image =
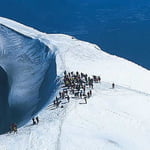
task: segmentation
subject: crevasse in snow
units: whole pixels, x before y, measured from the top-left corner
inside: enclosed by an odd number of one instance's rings
[[[22,125],[34,116],[37,112],[43,108],[53,95],[57,86],[56,79],[57,74],[56,71],[56,67],[55,54],[43,43],[40,40],[31,38],[24,35],[1,24],[0,25],[0,133],[7,132],[11,123],[16,123],[20,126]]]

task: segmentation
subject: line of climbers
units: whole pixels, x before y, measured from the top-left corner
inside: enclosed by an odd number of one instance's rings
[[[10,126],[9,131],[9,133],[13,133],[11,132],[17,133],[17,124],[16,123],[12,123]],[[36,118],[32,118],[33,124],[34,125],[39,123],[39,117],[37,116]]]

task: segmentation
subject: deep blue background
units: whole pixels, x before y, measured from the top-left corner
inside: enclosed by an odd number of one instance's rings
[[[44,32],[51,33],[63,33],[75,36],[80,39],[95,43],[99,45],[102,49],[110,53],[126,58],[135,62],[149,69],[150,69],[149,53],[150,45],[150,0],[0,0],[0,16],[7,17],[15,20],[38,29]]]

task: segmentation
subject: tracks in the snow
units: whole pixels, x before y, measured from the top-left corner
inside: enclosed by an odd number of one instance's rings
[[[73,102],[66,104],[64,109],[63,109],[59,115],[60,122],[59,125],[59,132],[57,136],[57,140],[55,148],[55,150],[61,150],[61,142],[62,130],[63,124],[65,120],[67,113],[70,113],[74,108],[75,110],[76,104],[76,102],[71,103]]]
[[[113,116],[111,117],[121,122],[126,124],[130,124],[130,127],[135,127],[137,131],[138,130],[139,130],[145,133],[146,131],[145,127],[143,125],[142,121],[137,119],[133,116],[125,112],[118,111],[108,107],[102,108],[102,113],[106,114],[104,115]],[[58,112],[59,114],[59,120],[60,118],[59,127],[59,132],[57,136],[57,140],[55,150],[61,150],[61,144],[62,132],[63,124],[67,115],[70,111],[75,108],[74,105],[77,105],[77,102],[72,99],[70,100],[73,101],[65,105],[65,107],[60,111],[62,112]],[[109,91],[110,89],[111,84],[106,82],[101,82],[103,83],[94,87],[95,91],[95,92],[93,93],[98,92],[98,86],[100,86],[102,91],[105,90],[106,92],[107,86]],[[116,88],[123,89],[129,91],[134,92],[145,95],[146,96],[150,96],[150,94],[149,94],[135,90],[131,89],[121,86],[117,85]],[[60,107],[59,109],[61,109]],[[71,109],[70,108],[71,106]]]

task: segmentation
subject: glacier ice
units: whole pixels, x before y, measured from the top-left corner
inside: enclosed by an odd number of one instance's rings
[[[0,134],[7,132],[11,123],[17,123],[20,127],[24,124],[35,115],[50,101],[56,90],[58,86],[56,78],[57,78],[56,66],[55,53],[50,50],[48,46],[47,46],[39,40],[28,37],[20,33],[1,24],[0,25]]]

